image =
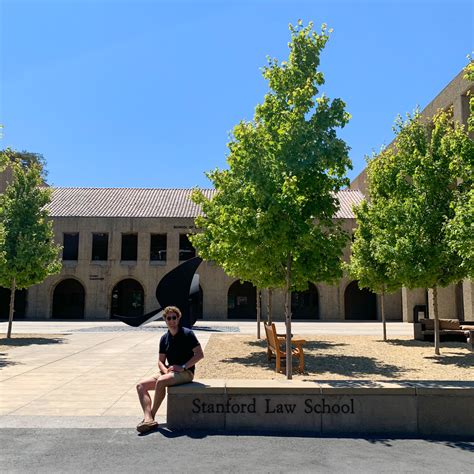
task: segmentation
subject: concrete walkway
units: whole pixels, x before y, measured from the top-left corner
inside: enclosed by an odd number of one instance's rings
[[[59,334],[57,340],[12,349],[5,354],[0,354],[0,427],[129,427],[141,419],[142,414],[135,388],[137,381],[157,371],[158,342],[165,329],[163,323],[153,323],[142,330],[128,327],[119,322],[101,321],[60,322],[56,321],[14,321],[13,334]],[[293,334],[356,334],[381,335],[381,323],[313,323],[303,322],[293,324]],[[204,349],[212,333],[235,332],[246,334],[256,334],[256,322],[212,321],[201,321],[195,326],[196,334]],[[411,335],[413,325],[404,323],[389,323],[388,333],[394,336]],[[164,422],[166,413],[166,399],[158,413],[158,422]],[[0,333],[6,334],[7,322],[0,322]]]

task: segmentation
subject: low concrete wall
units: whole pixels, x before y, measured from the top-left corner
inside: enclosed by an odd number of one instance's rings
[[[333,435],[355,435],[454,436],[474,437],[474,382],[416,382],[390,383],[363,381],[338,381],[326,383],[256,380],[204,380],[168,389],[167,424],[173,430],[275,431],[312,434],[316,436]]]

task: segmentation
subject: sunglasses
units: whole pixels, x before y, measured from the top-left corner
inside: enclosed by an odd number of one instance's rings
[[[170,317],[166,317],[166,321],[170,321],[172,320],[174,321],[178,319],[177,316],[168,316]]]

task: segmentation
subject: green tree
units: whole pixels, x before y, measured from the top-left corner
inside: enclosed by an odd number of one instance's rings
[[[385,228],[386,223],[384,217],[384,202],[377,199],[377,191],[372,184],[372,171],[371,162],[369,162],[367,177],[370,201],[363,200],[354,210],[356,216],[357,226],[354,233],[354,239],[351,249],[350,263],[346,266],[352,278],[357,279],[359,288],[367,288],[373,292],[381,295],[381,310],[383,333],[383,341],[387,340],[385,305],[385,294],[393,292],[401,288],[402,284],[394,279],[389,273],[389,268],[384,260],[384,256],[387,246]]]
[[[381,259],[387,270],[387,275],[391,281],[398,281],[408,288],[430,288],[433,293],[433,300],[435,327],[435,353],[439,355],[439,327],[437,289],[466,278],[466,267],[460,254],[453,246],[450,228],[455,215],[453,203],[468,191],[467,183],[460,180],[459,171],[472,162],[474,148],[462,125],[454,122],[446,112],[438,112],[432,120],[426,121],[417,112],[404,122],[399,117],[395,127],[396,137],[395,146],[386,149],[371,162],[371,183],[378,191],[380,218],[384,220],[383,252],[376,252],[376,259]]]
[[[39,167],[41,176],[43,181],[46,179],[47,173],[44,156],[42,154],[25,151],[26,150],[20,151],[14,150],[10,148],[7,148],[1,151],[0,150],[0,155],[5,165],[12,163],[18,163],[25,167],[31,167],[32,165],[36,165]]]
[[[13,179],[4,194],[0,195],[0,221],[3,231],[0,243],[0,285],[10,289],[11,294],[7,337],[10,339],[14,312],[14,301],[16,289],[24,289],[41,282],[49,275],[59,272],[61,267],[61,263],[58,257],[61,246],[54,245],[52,224],[45,207],[50,201],[51,192],[47,187],[43,187],[43,177],[42,166],[35,162],[26,163],[21,160],[14,159],[14,152],[8,159],[13,170]]]
[[[452,205],[454,212],[454,216],[448,226],[451,248],[455,251],[459,253],[462,259],[462,265],[465,270],[466,276],[472,279],[474,278],[474,172],[474,157],[471,153],[466,159],[457,160],[452,164],[459,179],[459,186],[457,187],[454,201]],[[470,113],[468,119],[468,133],[474,134],[474,95],[469,98],[470,106]],[[465,79],[474,82],[474,62],[470,61],[465,70]]]
[[[290,26],[291,37],[288,62],[270,59],[262,74],[269,84],[269,91],[261,104],[257,105],[253,121],[242,121],[235,127],[229,145],[228,170],[216,170],[208,174],[217,191],[213,199],[208,200],[200,192],[195,192],[195,200],[202,205],[204,216],[197,219],[196,224],[204,231],[193,238],[193,243],[204,258],[216,261],[227,272],[249,280],[263,288],[285,288],[287,377],[292,378],[291,341],[291,291],[307,289],[308,281],[334,283],[342,276],[342,252],[348,237],[340,225],[333,219],[338,209],[337,191],[347,184],[346,172],[351,165],[348,155],[348,147],[337,135],[336,131],[347,123],[350,117],[346,111],[344,102],[339,99],[331,100],[323,94],[315,98],[324,82],[323,74],[318,70],[320,54],[329,38],[325,24],[320,33],[313,32],[313,25],[304,26],[300,20],[296,27]]]

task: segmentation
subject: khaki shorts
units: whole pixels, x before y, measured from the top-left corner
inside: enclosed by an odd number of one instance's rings
[[[194,377],[194,373],[190,370],[186,369],[181,372],[170,372],[173,374],[173,378],[171,383],[168,385],[178,385],[192,382],[192,381]],[[156,374],[152,376],[157,380],[162,375],[163,375],[160,371]]]

